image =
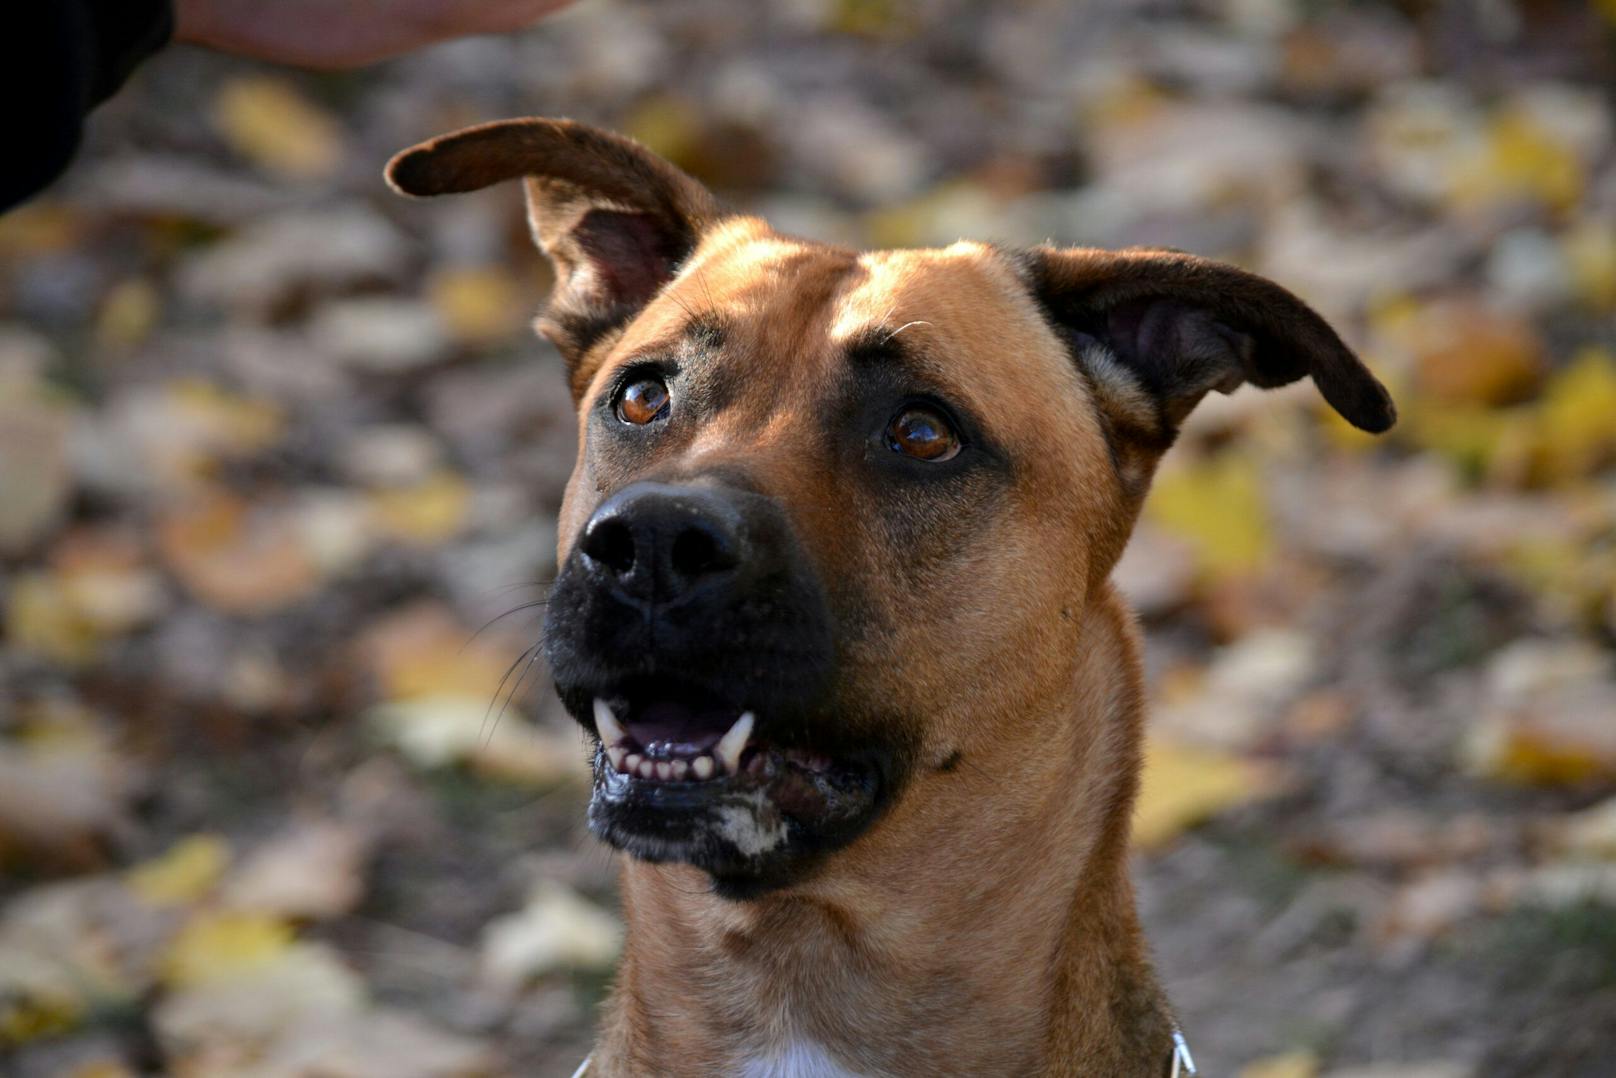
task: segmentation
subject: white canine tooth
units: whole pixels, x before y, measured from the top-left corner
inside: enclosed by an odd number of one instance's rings
[[[649,760],[642,760],[639,765],[638,772],[640,777],[647,779],[653,778],[655,770],[655,766],[653,762]]]
[[[696,758],[691,765],[692,771],[696,779],[704,781],[712,777],[714,770],[714,760],[709,756],[704,755]]]
[[[677,781],[685,781],[691,766],[685,760],[676,760],[671,764],[673,778]]]
[[[605,750],[612,767],[616,771],[622,771],[627,751],[619,745],[613,744],[608,744]]]
[[[606,702],[599,698],[593,698],[593,713],[596,726],[601,739],[608,746],[624,741],[626,737],[625,731]]]
[[[672,774],[672,764],[663,760],[655,764],[655,769],[656,777],[661,780],[666,781],[670,779]]]
[[[749,739],[754,723],[754,714],[749,711],[741,714],[715,747],[715,755],[727,772],[733,774],[738,772],[740,759]]]
[[[618,769],[626,774],[635,774],[639,770],[639,766],[642,760],[641,754],[633,753],[628,753],[624,760],[622,766]]]

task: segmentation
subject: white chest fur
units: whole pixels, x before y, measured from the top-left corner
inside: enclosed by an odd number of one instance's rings
[[[791,1041],[775,1054],[751,1060],[744,1064],[740,1072],[740,1078],[860,1078],[855,1074],[845,1069],[835,1062],[822,1048],[810,1041]]]

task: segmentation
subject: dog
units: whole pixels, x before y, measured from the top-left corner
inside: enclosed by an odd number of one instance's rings
[[[526,118],[484,124],[415,145],[389,162],[390,185],[409,196],[443,195],[523,177],[533,238],[556,272],[553,294],[536,327],[561,353],[578,410],[580,451],[560,511],[559,569],[545,618],[545,651],[560,699],[592,739],[591,830],[626,855],[620,880],[627,942],[587,1074],[595,1076],[1166,1076],[1188,1063],[1141,934],[1125,859],[1141,761],[1142,686],[1139,631],[1108,578],[1134,525],[1157,463],[1194,405],[1208,392],[1289,384],[1306,376],[1347,422],[1378,433],[1395,421],[1390,396],[1319,315],[1277,284],[1231,266],[1169,250],[1015,249],[964,241],[943,249],[861,252],[780,235],[759,218],[726,212],[696,180],[626,137],[565,120]]]

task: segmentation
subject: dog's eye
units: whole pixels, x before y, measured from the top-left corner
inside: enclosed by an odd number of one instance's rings
[[[895,451],[916,459],[931,462],[947,461],[957,455],[961,448],[961,440],[949,420],[936,409],[920,405],[911,405],[898,413],[891,421],[885,431],[889,447]]]
[[[647,376],[637,379],[626,386],[620,394],[616,409],[616,416],[623,422],[635,425],[645,425],[664,415],[669,407],[670,396],[666,385],[660,378]]]

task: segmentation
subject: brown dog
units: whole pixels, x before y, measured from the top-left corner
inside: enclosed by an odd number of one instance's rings
[[[590,1076],[1086,1075],[1160,1077],[1177,1067],[1173,1022],[1145,954],[1125,862],[1140,759],[1141,677],[1136,627],[1107,578],[1131,531],[1158,458],[1206,391],[1286,384],[1306,376],[1353,425],[1380,432],[1394,421],[1390,398],[1320,317],[1278,285],[1225,265],[1161,250],[1005,249],[964,241],[942,250],[859,252],[778,235],[759,219],[725,213],[698,183],[629,140],[574,123],[527,118],[475,127],[411,148],[389,164],[389,181],[411,196],[459,192],[525,176],[532,229],[558,280],[540,329],[564,356],[580,415],[580,453],[561,513],[561,567],[547,616],[546,652],[562,699],[598,743],[590,825],[622,851],[627,946]]]

